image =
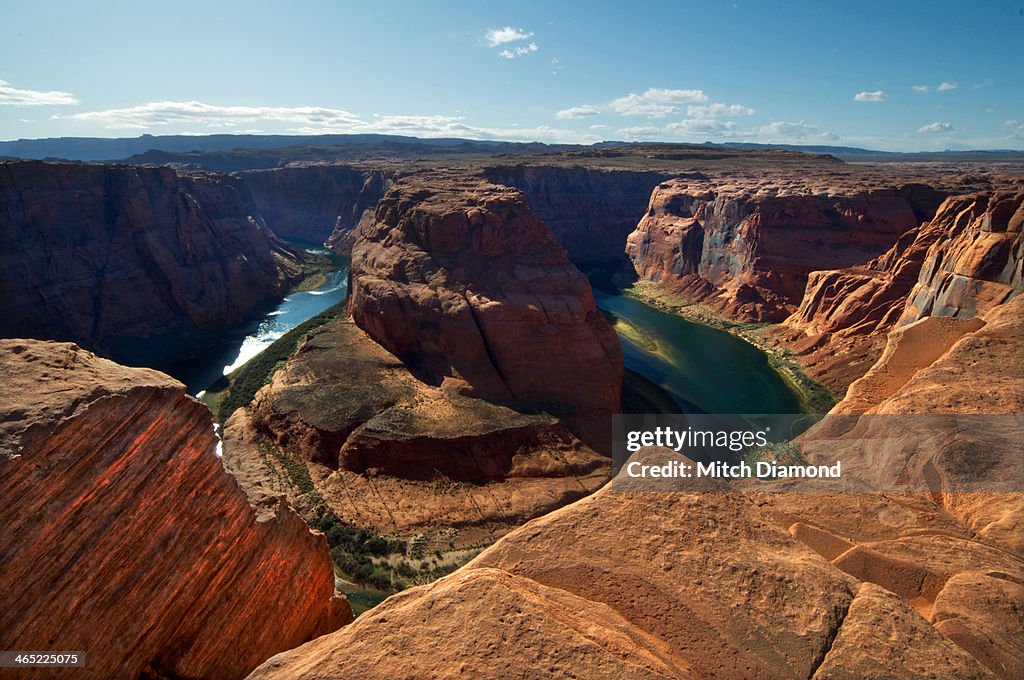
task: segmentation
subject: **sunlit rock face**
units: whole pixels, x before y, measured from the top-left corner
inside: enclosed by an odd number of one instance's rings
[[[361,226],[352,250],[349,308],[355,322],[384,347],[399,357],[422,380],[457,392],[503,404],[548,412],[562,419],[591,446],[606,450],[610,441],[610,415],[618,410],[623,367],[621,349],[614,331],[596,307],[588,280],[575,268],[546,225],[538,219],[517,190],[459,174],[425,173],[399,181],[379,204],[374,220]]]
[[[70,344],[27,340],[1,340],[0,349],[0,514],[0,589],[11,595],[0,610],[0,648],[11,650],[69,650],[86,652],[86,668],[50,669],[48,677],[140,677],[240,678],[269,656],[336,628],[352,619],[347,600],[335,595],[333,572],[324,536],[312,533],[300,517],[277,496],[253,494],[249,499],[214,454],[215,442],[209,409],[186,395],[182,384],[156,371],[123,367]]]

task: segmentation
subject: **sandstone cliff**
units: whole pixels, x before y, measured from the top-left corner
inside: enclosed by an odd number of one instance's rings
[[[941,195],[922,185],[864,187],[857,184],[830,186],[827,178],[739,177],[710,179],[700,175],[679,177],[659,185],[653,192],[647,213],[627,240],[626,252],[641,277],[668,285],[736,319],[751,321],[781,321],[793,311],[802,297],[810,271],[844,267],[866,262],[888,250],[903,233],[933,213]]]
[[[391,173],[385,170],[338,164],[297,164],[281,168],[247,171],[238,174],[250,189],[256,206],[274,232],[283,238],[318,244],[326,242],[338,251],[347,251],[351,246],[351,233],[366,213],[372,216],[373,211],[391,181]]]
[[[929,251],[921,270],[919,281],[910,294],[901,323],[908,323],[928,315],[967,318],[980,315],[1024,291],[1024,187],[983,194],[964,196],[948,200],[934,222],[943,228],[942,235]]]
[[[516,165],[489,167],[483,172],[489,181],[513,187],[521,191],[534,211],[550,228],[574,262],[581,266],[592,264],[615,264],[623,260],[623,245],[628,235],[635,229],[638,216],[643,214],[655,185],[671,176],[662,172],[650,172],[631,170],[607,170],[595,168]]]
[[[152,370],[125,368],[69,344],[5,339],[0,342],[0,479],[0,545],[0,589],[9,594],[0,613],[0,647],[12,650],[78,650],[86,653],[87,668],[50,671],[49,677],[200,677],[239,678],[272,654],[332,630],[352,619],[347,602],[335,596],[333,574],[324,537],[313,533],[280,498],[256,495],[248,499],[214,454],[215,442],[209,410],[188,396],[180,383]]]
[[[307,471],[315,492],[340,521],[384,535],[412,536],[420,533],[433,541],[442,535],[457,537],[448,542],[460,547],[488,544],[517,525],[596,490],[607,478],[610,461],[582,444],[551,416],[523,414],[479,399],[448,393],[420,382],[396,359],[351,322],[340,319],[325,326],[310,336],[258,394],[250,410],[241,409],[225,424],[224,462],[245,487],[287,493],[296,507],[310,511],[307,489],[298,488],[265,451],[271,447]]]
[[[622,376],[622,352],[614,332],[597,309],[587,279],[571,264],[565,251],[527,205],[518,191],[464,175],[433,173],[408,177],[397,183],[379,204],[374,221],[363,225],[353,246],[348,305],[354,321],[379,343],[403,360],[418,378],[444,389],[523,409],[544,410],[566,421],[590,446],[608,447],[611,414],[618,410]]]
[[[1024,263],[1021,233],[1024,216],[1024,193],[1018,188],[1005,188],[946,199],[931,220],[904,234],[888,252],[860,267],[811,272],[801,305],[776,332],[798,355],[811,374],[840,394],[875,362],[885,344],[885,334],[897,326],[910,324],[927,316],[969,319],[984,313],[1024,290],[1021,273]],[[923,367],[938,357],[926,358],[927,352],[914,359]],[[919,329],[913,333],[931,332]]]
[[[30,162],[0,163],[0,290],[0,336],[74,341],[86,348],[124,363],[164,367],[190,356],[215,339],[221,331],[244,320],[254,309],[282,295],[301,275],[301,264],[263,224],[240,181],[214,174],[178,175],[171,169]]]

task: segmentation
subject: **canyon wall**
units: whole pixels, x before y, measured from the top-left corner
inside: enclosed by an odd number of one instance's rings
[[[243,184],[235,178],[205,173],[182,176],[167,168],[57,164],[25,161],[0,163],[0,289],[0,335],[70,341],[124,363],[165,367],[192,355],[215,340],[220,332],[242,321],[257,308],[278,298],[302,275],[301,263],[264,225]]]
[[[1024,248],[1021,235],[1024,221],[1024,190],[1010,186],[1001,189],[952,197],[945,200],[931,220],[904,234],[888,252],[860,267],[811,272],[801,305],[776,332],[798,355],[812,376],[841,393],[879,357],[889,331],[929,316],[969,319],[983,314],[1023,291]]]
[[[623,170],[607,170],[595,168],[515,165],[511,166],[496,166],[485,169],[484,174],[489,181],[513,187],[521,191],[539,218],[545,222],[568,252],[573,262],[581,266],[593,264],[617,265],[623,258],[623,245],[628,235],[635,229],[638,216],[643,214],[655,186],[669,177],[667,173]]]
[[[845,267],[866,262],[890,249],[902,234],[932,215],[942,196],[936,191],[920,184],[897,187],[851,185],[829,186],[829,177],[815,179],[766,177],[708,179],[701,176],[683,176],[660,184],[651,196],[647,213],[627,239],[626,252],[640,277],[662,283],[741,321],[782,321],[799,305],[810,271]]]
[[[623,367],[621,349],[613,330],[596,307],[588,280],[575,268],[546,225],[537,218],[518,191],[462,174],[427,173],[402,179],[380,202],[374,220],[361,226],[352,250],[348,305],[354,321],[384,347],[402,359],[419,379],[447,390],[523,409],[544,410],[564,420],[584,441],[603,450],[609,446],[610,416],[618,410]]]
[[[958,197],[947,201],[934,221],[943,231],[941,238],[929,251],[923,264],[918,282],[910,293],[907,307],[899,323],[905,324],[929,315],[965,318],[981,315],[1024,290],[1024,188]]]
[[[250,189],[256,206],[274,233],[283,238],[317,244],[326,243],[340,251],[347,251],[351,245],[350,234],[366,213],[371,214],[391,181],[391,172],[366,167],[334,164],[297,164],[281,168],[247,171],[238,173]]]
[[[70,344],[25,340],[1,340],[0,349],[0,479],[0,546],[0,589],[9,595],[0,611],[0,648],[14,650],[85,652],[85,668],[49,669],[47,677],[90,678],[129,677],[240,678],[268,656],[330,631],[352,619],[347,601],[335,595],[333,573],[324,536],[315,533],[277,496],[254,493],[249,499],[216,457],[210,411],[184,393],[184,386],[159,372],[122,367]]]

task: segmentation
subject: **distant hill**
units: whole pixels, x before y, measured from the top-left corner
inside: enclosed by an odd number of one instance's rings
[[[365,156],[375,153],[404,156],[415,155],[509,154],[564,151],[576,149],[630,147],[651,144],[608,140],[591,146],[566,144],[554,145],[537,142],[514,142],[452,138],[420,138],[409,136],[374,134],[328,135],[166,135],[146,135],[129,138],[62,137],[41,139],[23,139],[0,142],[0,157],[47,160],[98,161],[125,160],[142,163],[159,163],[182,161],[182,155],[205,155],[232,154],[232,161],[223,163],[238,170],[240,150],[249,155],[248,163],[255,167],[264,167],[287,155],[279,152],[261,155],[265,151],[288,149],[300,150],[300,156],[337,158],[349,155]],[[889,152],[844,146],[705,142],[701,144],[659,144],[659,146],[704,147],[738,150],[762,150],[779,149],[815,154],[826,154],[848,162],[1024,162],[1024,150],[918,152],[912,153]]]
[[[125,138],[63,137],[39,139],[22,139],[11,141],[0,141],[0,156],[27,159],[56,159],[80,161],[97,161],[120,160],[154,151],[169,153],[208,152],[221,152],[241,149],[262,150],[301,146],[320,148],[350,146],[397,145],[401,147],[422,147],[445,148],[450,152],[462,148],[494,152],[533,151],[569,148],[565,145],[550,145],[538,142],[520,143],[497,141],[482,141],[457,138],[440,138],[422,139],[408,136],[373,134],[299,136],[295,135],[176,135],[156,136],[147,134],[139,137]]]

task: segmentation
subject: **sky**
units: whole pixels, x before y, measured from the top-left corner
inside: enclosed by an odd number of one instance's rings
[[[1024,0],[915,1],[761,1],[559,2],[249,1],[97,2],[0,0],[0,140],[69,136],[132,137],[142,134],[266,133],[271,134],[370,133],[576,143],[601,141],[748,142],[840,145],[899,151],[1024,148]]]

